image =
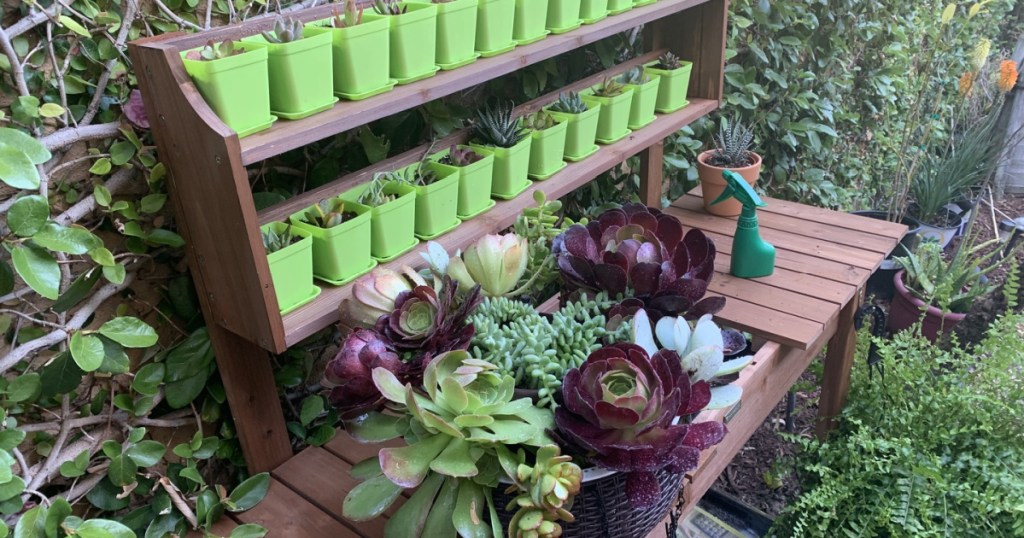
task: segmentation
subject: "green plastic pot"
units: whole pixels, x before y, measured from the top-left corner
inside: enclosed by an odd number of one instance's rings
[[[649,5],[654,3],[658,0],[634,0],[633,3],[634,7],[639,7]]]
[[[435,61],[437,65],[446,70],[462,66],[472,62],[477,58],[475,50],[477,7],[478,0],[453,0],[435,5],[437,10],[436,23],[436,54]],[[409,2],[413,3],[430,3],[428,2]]]
[[[282,118],[293,120],[303,118],[332,107],[337,100],[333,93],[331,35],[325,33],[317,35],[310,35],[289,43],[269,43],[261,34],[244,38],[241,42],[266,49],[268,56],[270,103],[272,113]]]
[[[543,38],[549,33],[545,26],[547,17],[549,0],[515,0],[515,8],[513,30],[513,38],[519,45],[523,45],[534,42]]]
[[[579,114],[570,114],[552,111],[548,110],[555,118],[565,122],[567,126],[564,157],[569,160],[580,160],[594,153],[597,149],[595,142],[600,111],[600,104],[591,104],[588,110]]]
[[[580,14],[579,16],[582,20],[583,24],[592,24],[604,19],[608,16],[608,0],[581,0],[580,5]]]
[[[516,0],[478,0],[475,49],[484,57],[488,57],[503,53],[513,49],[517,45],[513,39],[513,25]]]
[[[682,62],[682,67],[672,71],[654,68],[658,61],[645,64],[644,68],[645,72],[653,76],[657,76],[661,78],[655,110],[660,113],[669,113],[674,112],[688,105],[687,95],[692,67],[692,62]]]
[[[270,112],[269,81],[267,62],[267,50],[248,43],[237,43],[236,47],[242,48],[245,53],[209,61],[188,60],[185,56],[189,51],[183,51],[181,55],[184,66],[205,101],[223,122],[241,137],[269,128],[276,119]]]
[[[492,196],[504,199],[513,198],[527,188],[530,183],[528,177],[532,138],[528,136],[511,148],[503,148],[492,146],[484,146],[472,143],[469,146],[480,153],[493,155],[494,159],[491,192]]]
[[[387,17],[370,13],[364,13],[362,23],[356,26],[345,28],[330,28],[330,19],[324,19],[308,24],[304,30],[304,35],[311,36],[322,34],[330,34],[332,42],[333,85],[335,94],[343,99],[354,100],[364,99],[391,89],[395,84],[390,78],[389,66],[390,54],[390,22]]]
[[[416,192],[412,186],[396,182],[390,182],[385,187],[385,193],[399,195],[396,199],[371,209],[371,255],[379,261],[389,261],[416,246],[418,242],[414,234],[416,206],[415,202]],[[340,197],[348,201],[356,201],[370,184],[366,183],[343,193]]]
[[[549,30],[554,34],[561,34],[579,27],[582,23],[580,15],[581,0],[548,0],[547,14],[545,26]]]
[[[632,0],[607,0],[608,15],[615,15],[623,13],[632,9],[634,5]]]
[[[290,233],[302,239],[282,249],[267,255],[274,290],[281,312],[287,312],[304,304],[316,297],[320,291],[313,283],[312,252],[312,240],[310,232],[291,225]],[[271,229],[280,234],[290,228],[288,224],[281,222],[273,222],[261,227],[261,231]]]
[[[582,98],[588,105],[595,104],[600,104],[600,111],[596,137],[598,143],[609,144],[619,140],[630,133],[628,126],[632,100],[632,89],[625,89],[622,94],[612,97],[600,97],[592,94],[593,88],[581,93]]]
[[[304,221],[306,211],[313,208],[313,205],[290,216],[290,221],[294,228],[301,229],[309,232],[312,238],[312,258],[313,276],[335,285],[343,285],[373,268],[376,264],[371,255],[371,208],[351,201],[345,201],[344,210],[353,212],[358,215],[332,228],[321,228]]]
[[[559,119],[557,124],[542,131],[532,131],[531,136],[532,140],[531,145],[529,169],[529,175],[532,179],[541,180],[547,179],[565,167],[566,165],[563,159],[568,123]]]
[[[409,9],[405,14],[387,16],[390,20],[390,68],[391,78],[396,79],[399,84],[406,84],[432,76],[438,69],[435,64],[436,40],[436,26],[437,6],[433,4],[401,3]]]
[[[463,220],[467,220],[482,213],[494,205],[491,196],[494,159],[493,155],[480,152],[484,158],[463,167],[458,167],[439,163],[435,165],[442,170],[450,170],[459,174],[459,188],[457,210],[457,216]],[[431,157],[435,161],[448,154],[450,150],[445,150]],[[470,146],[460,146],[458,148],[465,149]]]
[[[643,127],[651,123],[656,118],[655,113],[655,109],[661,78],[656,76],[651,76],[649,81],[640,85],[634,84],[627,84],[626,87],[632,90],[632,99],[628,124],[629,129],[635,130]]]
[[[459,174],[448,168],[443,168],[433,162],[429,162],[425,165],[437,174],[438,180],[428,186],[414,186],[416,192],[415,235],[421,239],[427,240],[435,238],[455,228],[460,222],[457,217]],[[405,169],[416,167],[420,164],[416,163]]]

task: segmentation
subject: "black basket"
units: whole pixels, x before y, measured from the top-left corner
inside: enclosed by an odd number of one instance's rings
[[[645,509],[635,509],[626,495],[626,474],[618,473],[584,483],[570,510],[576,520],[572,523],[560,522],[563,531],[562,538],[644,538],[663,521],[671,507],[677,499],[684,474],[660,470],[655,473],[661,488],[659,500]],[[505,511],[505,507],[514,497],[504,493],[504,484],[494,490],[494,499],[502,526],[506,531],[514,512]]]

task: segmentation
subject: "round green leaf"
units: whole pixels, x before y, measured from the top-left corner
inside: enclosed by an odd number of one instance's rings
[[[247,479],[237,486],[230,494],[230,500],[235,506],[231,511],[235,512],[247,510],[251,508],[261,501],[266,494],[269,487],[269,474],[265,472],[253,476]]]
[[[6,294],[11,292],[14,287],[14,272],[10,266],[6,261],[0,260],[0,294]]]
[[[20,197],[9,209],[7,219],[8,225],[12,232],[21,237],[29,237],[39,231],[46,223],[49,217],[50,211],[49,205],[46,199],[38,195]]]
[[[25,154],[33,164],[42,164],[49,160],[52,156],[45,146],[36,139],[29,135],[19,130],[8,128],[0,128],[0,146],[7,146],[18,150]]]
[[[0,145],[0,180],[12,187],[22,189],[38,189],[40,182],[40,178],[38,172],[30,158],[21,150],[12,146]]]
[[[128,348],[144,348],[154,345],[158,339],[158,335],[152,327],[135,317],[116,317],[101,325],[99,333]]]
[[[59,289],[61,276],[59,267],[55,259],[47,252],[39,248],[30,246],[19,246],[14,248],[11,254],[15,269],[21,278],[35,291],[47,299],[56,300],[59,295]]]
[[[49,250],[78,255],[84,254],[95,248],[103,247],[103,243],[100,239],[84,228],[63,226],[52,221],[46,223],[32,238],[36,244]]]
[[[110,172],[112,167],[111,162],[109,158],[104,157],[99,159],[90,167],[89,172],[96,175],[105,175]]]
[[[63,107],[54,103],[46,103],[39,107],[39,113],[42,117],[49,118],[54,118],[59,117],[63,115],[65,111]]]
[[[229,538],[262,538],[267,535],[267,529],[257,524],[250,524],[252,523],[239,526],[233,529]]]
[[[100,247],[89,250],[88,254],[93,261],[98,264],[105,267],[110,267],[114,266],[116,262],[110,250],[104,247]]]
[[[7,388],[7,400],[14,402],[22,402],[30,399],[37,395],[41,387],[40,377],[38,373],[33,372],[22,375],[11,380]]]
[[[75,362],[83,371],[88,372],[98,369],[102,364],[104,357],[104,347],[102,342],[98,337],[91,335],[85,335],[81,332],[77,332],[72,335],[70,345],[71,355]]]
[[[0,484],[0,501],[5,501],[21,494],[24,490],[26,485],[23,479],[18,476],[14,476],[8,481]]]
[[[165,365],[162,363],[150,363],[140,368],[136,373],[131,387],[138,393],[151,396],[157,394],[159,390],[159,386],[162,382],[165,374]]]
[[[91,37],[90,32],[83,26],[69,16],[60,16],[59,21],[61,25],[74,33],[86,38]]]
[[[115,265],[102,267],[102,275],[110,282],[116,284],[121,284],[124,280],[126,275],[126,271],[124,266],[120,264],[113,264]]]
[[[121,523],[109,520],[101,519],[91,519],[82,523],[76,531],[77,535],[82,538],[135,538],[136,534],[130,529]]]
[[[122,486],[130,484],[135,481],[135,478],[138,471],[138,466],[133,460],[123,455],[119,455],[111,458],[108,473],[109,478],[115,485]]]
[[[135,155],[135,149],[134,145],[127,141],[120,141],[113,144],[110,149],[110,161],[115,166],[119,166],[128,162]]]
[[[138,443],[128,448],[125,454],[129,457],[138,465],[142,467],[149,467],[154,465],[162,459],[166,451],[166,447],[157,441],[147,440]]]

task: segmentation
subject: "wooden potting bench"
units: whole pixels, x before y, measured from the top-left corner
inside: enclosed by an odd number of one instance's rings
[[[340,102],[329,110],[298,121],[281,120],[268,130],[240,139],[212,113],[184,71],[179,52],[207,43],[252,35],[273,26],[268,18],[194,34],[175,33],[133,42],[129,47],[160,155],[167,168],[169,189],[201,305],[249,471],[271,471],[273,477],[267,498],[252,510],[221,521],[213,531],[226,535],[237,523],[259,522],[276,537],[380,537],[383,520],[354,525],[340,517],[342,499],[354,483],[345,470],[377,449],[355,444],[343,433],[326,445],[293,454],[273,377],[269,353],[279,353],[338,321],[338,304],[350,294],[351,286],[324,286],[318,299],[286,315],[280,315],[258,226],[283,219],[295,211],[369,180],[374,174],[418,161],[427,147],[414,149],[258,212],[252,198],[246,166],[471,87],[643,24],[646,54],[558,90],[581,89],[653,59],[667,49],[694,63],[686,108],[659,116],[654,122],[543,181],[438,239],[449,251],[465,247],[481,236],[511,226],[537,190],[558,199],[633,155],[641,156],[641,194],[650,206],[661,202],[663,138],[717,108],[722,97],[727,0],[663,0],[579,28],[358,102]],[[760,217],[764,236],[779,248],[776,274],[751,281],[727,276],[734,220],[710,216],[700,210],[699,192],[675,201],[668,210],[686,225],[710,232],[719,250],[717,271],[710,293],[730,298],[718,321],[754,333],[760,343],[754,364],[741,373],[744,398],[736,409],[709,413],[707,418],[727,419],[731,431],[723,443],[708,451],[686,488],[688,504],[696,501],[825,344],[829,342],[820,412],[824,418],[837,414],[845,397],[854,341],[852,319],[862,285],[902,234],[904,227],[790,203],[771,201]],[[335,6],[320,6],[291,14],[305,21],[326,18]],[[517,107],[522,112],[534,111],[558,98],[556,91]],[[419,265],[423,244],[387,266]],[[462,130],[435,144],[440,148],[467,140]]]

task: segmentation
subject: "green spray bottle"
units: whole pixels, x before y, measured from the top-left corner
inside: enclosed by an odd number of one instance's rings
[[[712,204],[716,204],[734,197],[742,204],[743,208],[738,220],[732,248],[730,273],[734,276],[744,278],[753,278],[767,276],[773,273],[775,262],[775,248],[760,237],[757,213],[757,208],[767,205],[740,175],[730,170],[724,170],[723,175],[727,185],[724,191]]]

